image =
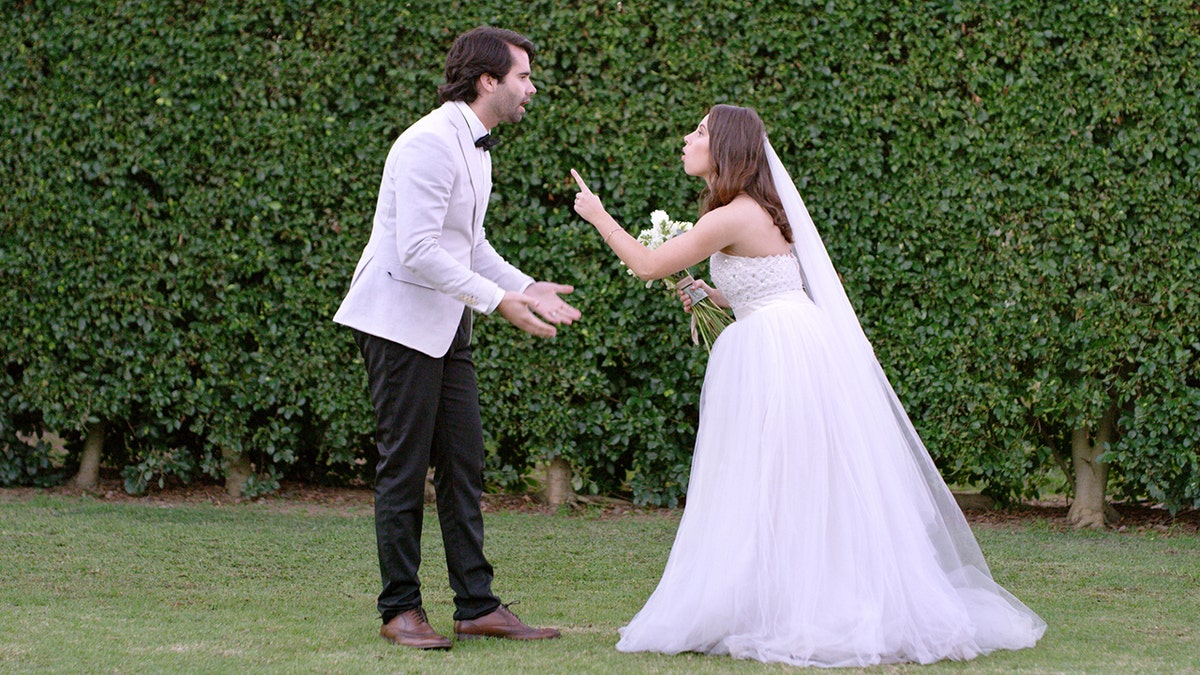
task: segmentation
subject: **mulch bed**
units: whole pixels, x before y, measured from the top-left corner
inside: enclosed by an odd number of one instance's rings
[[[63,487],[45,489],[25,488],[0,488],[0,501],[30,499],[43,494],[70,495],[87,495],[96,500],[117,503],[137,503],[162,506],[197,504],[234,505],[249,501],[230,497],[221,485],[210,483],[194,483],[190,485],[172,485],[162,489],[154,489],[142,497],[126,494],[120,479],[102,478],[97,488],[86,491]],[[334,487],[285,482],[278,492],[249,502],[257,506],[282,512],[331,510],[349,515],[370,514],[374,496],[370,486]],[[566,507],[552,507],[529,495],[484,494],[483,511],[552,514],[563,508],[588,511],[602,518],[616,518],[642,515],[667,516],[674,514],[672,510],[637,506],[623,499],[579,496],[576,502]],[[965,511],[968,521],[977,526],[1015,527],[1040,522],[1045,526],[1067,530],[1072,529],[1066,519],[1070,505],[1064,500],[1050,500],[1024,504],[1006,509],[969,509]],[[1165,533],[1194,535],[1200,532],[1200,510],[1190,509],[1171,515],[1165,508],[1151,504],[1117,503],[1115,507],[1121,518],[1112,528],[1117,531],[1155,531]]]

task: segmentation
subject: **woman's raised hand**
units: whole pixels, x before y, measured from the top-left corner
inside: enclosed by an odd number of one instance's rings
[[[594,225],[608,214],[600,200],[588,187],[580,175],[575,169],[571,169],[571,174],[579,188],[580,192],[575,196],[574,207],[575,211],[586,220]]]

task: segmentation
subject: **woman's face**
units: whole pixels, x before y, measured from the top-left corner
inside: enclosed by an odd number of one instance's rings
[[[694,131],[685,136],[682,157],[685,173],[689,175],[705,178],[712,172],[713,167],[709,149],[708,116],[705,116]]]

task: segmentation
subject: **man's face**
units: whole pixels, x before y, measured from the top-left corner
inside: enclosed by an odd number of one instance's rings
[[[489,102],[489,108],[498,122],[518,123],[525,116],[525,107],[529,102],[532,95],[537,91],[531,80],[531,66],[528,54],[523,49],[509,44],[508,48],[512,56],[512,65],[508,73],[497,84],[494,94]]]

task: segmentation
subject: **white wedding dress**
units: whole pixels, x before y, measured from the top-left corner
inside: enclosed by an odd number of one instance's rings
[[[794,255],[748,258],[716,254],[711,259],[711,278],[733,306],[737,321],[724,330],[711,351],[702,391],[700,421],[684,513],[660,583],[643,608],[620,632],[618,650],[675,653],[689,651],[808,666],[865,666],[883,663],[969,659],[993,650],[1031,647],[1043,635],[1045,622],[995,582],[959,509],[888,387],[869,386],[832,366],[844,347],[825,312],[809,299]]]

